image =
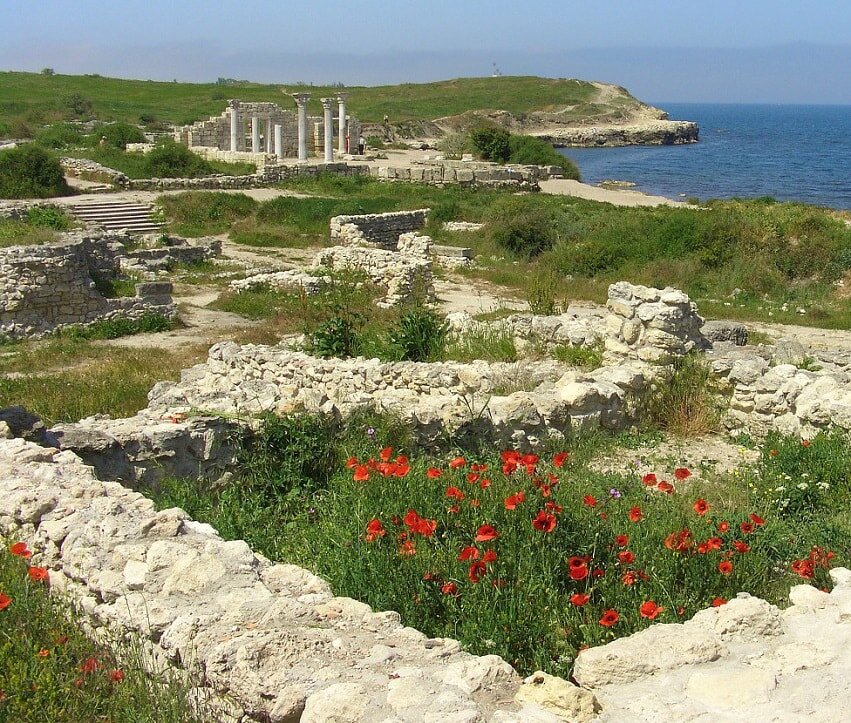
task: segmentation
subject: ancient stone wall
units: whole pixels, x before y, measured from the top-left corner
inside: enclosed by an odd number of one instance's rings
[[[93,276],[105,279],[114,278],[119,258],[107,238],[85,238],[72,236],[72,240],[60,244],[37,246],[23,246],[0,249],[0,336],[11,338],[40,336],[69,325],[86,324],[113,318],[138,318],[147,313],[155,313],[170,317],[176,316],[176,308],[167,294],[159,293],[155,299],[142,297],[105,298],[95,287]]]
[[[69,176],[76,177],[90,181],[110,184],[118,188],[127,188],[130,184],[130,179],[123,173],[88,159],[81,158],[61,157],[60,164],[64,173]]]
[[[171,236],[157,238],[157,245],[153,247],[143,247],[124,252],[119,258],[120,267],[123,272],[130,272],[140,274],[153,274],[173,268],[175,264],[195,264],[212,259],[221,255],[222,241],[213,237],[205,237],[194,239],[187,239]]]
[[[476,168],[471,164],[461,164],[457,167],[440,162],[432,165],[395,167],[391,166],[369,166],[370,175],[380,180],[391,181],[406,181],[437,185],[452,184],[466,186],[481,186],[514,187],[520,190],[539,190],[539,181],[548,179],[551,175],[545,170],[550,167],[528,166],[503,166],[489,163],[485,168]]]
[[[421,209],[413,211],[393,212],[379,214],[343,215],[330,218],[330,234],[332,239],[336,239],[343,245],[367,246],[387,250],[397,250],[400,235],[421,229],[427,222],[430,209]]]

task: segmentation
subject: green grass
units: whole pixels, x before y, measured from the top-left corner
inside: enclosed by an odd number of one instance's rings
[[[682,622],[717,599],[730,599],[743,590],[783,605],[790,586],[806,581],[790,572],[791,562],[806,558],[814,544],[837,553],[831,564],[845,564],[851,549],[851,532],[847,518],[851,444],[845,435],[822,435],[805,448],[798,439],[771,438],[760,462],[733,478],[714,476],[674,483],[673,495],[650,490],[637,475],[600,474],[587,464],[618,440],[600,436],[571,440],[571,454],[562,468],[554,467],[545,451],[539,463],[506,472],[498,453],[463,450],[433,456],[411,449],[402,426],[389,419],[363,416],[336,432],[323,427],[325,457],[312,474],[304,466],[315,458],[309,444],[318,423],[295,418],[269,423],[255,446],[245,452],[246,465],[239,481],[215,493],[190,481],[173,480],[164,486],[156,501],[162,507],[178,505],[194,517],[214,524],[226,537],[242,538],[270,559],[304,565],[329,581],[336,593],[364,601],[378,610],[398,610],[404,623],[433,636],[457,637],[471,653],[498,653],[524,673],[539,669],[567,677],[579,646],[601,644],[652,625],[638,613],[643,602],[653,601],[664,609],[655,622]],[[779,474],[798,473],[805,468],[814,487],[830,485],[823,499],[793,515],[778,511],[777,502],[762,491]],[[392,446],[391,461],[401,452],[410,456],[410,471],[380,470],[376,462],[384,444]],[[478,571],[458,555],[465,547],[474,547],[480,557],[490,550],[497,556]],[[692,531],[684,551],[669,549],[664,540],[682,530]],[[414,531],[403,520],[411,509],[435,527]],[[572,579],[566,562],[573,556],[588,559]],[[610,628],[599,623],[606,610],[616,610],[620,619]],[[498,532],[496,539],[476,541],[486,523]],[[824,568],[815,566],[815,585],[830,585]],[[549,533],[535,528],[531,521],[540,516],[554,526]],[[506,499],[522,490],[526,499],[508,510]],[[580,607],[570,603],[574,594],[589,594],[588,604]],[[698,547],[717,536],[721,551]],[[693,507],[701,499],[709,510],[702,516]],[[457,454],[464,458],[456,470],[447,463]],[[431,466],[441,471],[436,479],[425,474]],[[729,572],[718,566],[726,560],[733,564]],[[748,549],[736,550],[733,541],[744,542]],[[630,516],[635,507],[641,512],[638,522]],[[370,521],[380,522],[368,538]],[[486,464],[486,469],[472,470],[472,463]],[[751,512],[765,524],[752,524]]]
[[[132,179],[150,178],[155,175],[149,167],[147,154],[129,152],[108,146],[80,149],[69,149],[62,152],[66,155],[79,158],[86,158],[123,173]],[[198,160],[204,162],[198,166],[203,169],[203,174],[199,171],[191,176],[216,174],[237,175],[246,175],[256,172],[256,167],[251,163],[230,163],[219,161],[201,159],[199,155]]]
[[[39,245],[56,240],[56,231],[64,231],[72,228],[73,222],[61,209],[50,207],[43,207],[35,206],[30,208],[22,219],[14,220],[6,218],[0,218],[0,247],[5,247],[19,245]]]
[[[33,132],[37,125],[81,117],[71,108],[70,97],[75,94],[91,102],[91,114],[104,121],[189,123],[222,113],[228,98],[279,103],[285,108],[296,109],[290,93],[309,91],[313,96],[307,108],[312,115],[322,115],[319,97],[334,95],[338,89],[331,87],[245,83],[229,86],[116,79],[97,76],[45,75],[17,72],[1,72],[0,78],[0,136],[21,136]],[[518,113],[576,105],[579,116],[598,92],[591,84],[583,81],[550,79],[534,77],[460,78],[433,83],[349,88],[348,109],[362,121],[378,122],[387,114],[392,122],[429,119],[463,113],[470,110],[497,109]],[[634,104],[634,100],[624,91],[625,103]]]
[[[190,349],[172,353],[112,346],[108,347],[90,346],[91,342],[73,338],[38,343],[28,342],[10,345],[2,347],[3,351],[16,356],[3,358],[0,368],[23,375],[0,377],[0,408],[19,404],[41,417],[47,423],[72,422],[94,414],[108,414],[114,417],[131,416],[147,405],[147,394],[157,381],[177,379],[181,370],[203,359],[207,349]]]
[[[9,603],[0,614],[0,720],[24,723],[40,723],[47,720],[87,723],[94,721],[111,721],[126,723],[179,723],[196,720],[189,703],[187,690],[168,670],[152,674],[139,644],[109,646],[89,640],[83,633],[85,621],[59,595],[48,595],[46,583],[29,579],[27,560],[9,553],[11,541],[0,538],[0,592]],[[34,556],[28,562],[39,570],[39,560]]]

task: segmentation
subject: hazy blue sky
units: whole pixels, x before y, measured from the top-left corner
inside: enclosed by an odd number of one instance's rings
[[[0,69],[33,70],[52,66],[58,73],[96,73],[126,77],[207,81],[222,76],[272,82],[336,82],[372,84],[491,74],[493,61],[504,74],[534,74],[602,80],[624,85],[641,98],[654,101],[809,102],[851,104],[851,0],[712,0],[708,2],[648,0],[426,0],[420,2],[355,0],[144,0],[140,2],[87,0],[0,0]]]

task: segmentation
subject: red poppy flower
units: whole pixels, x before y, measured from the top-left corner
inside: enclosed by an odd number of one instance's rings
[[[498,558],[497,557],[497,553],[493,550],[487,550],[484,554],[482,558],[483,562],[487,563],[491,563],[495,562]]]
[[[656,485],[658,480],[654,473],[650,473],[645,475],[644,475],[642,479],[642,483],[646,486],[651,487]]]
[[[16,542],[11,545],[9,549],[11,554],[18,557],[27,558],[31,557],[32,553],[27,547],[27,544],[24,542]]]
[[[575,593],[570,596],[570,603],[577,607],[581,607],[588,603],[590,599],[590,595],[585,593]]]
[[[416,553],[416,549],[413,543],[409,540],[403,543],[399,548],[399,556],[414,556]]]
[[[124,672],[119,669],[114,669],[110,671],[109,677],[112,682],[120,682],[124,680],[125,676]]]
[[[753,523],[747,522],[743,522],[740,524],[740,528],[743,534],[751,534],[754,529]]]
[[[486,565],[483,561],[476,561],[469,566],[468,573],[468,577],[472,583],[478,583],[486,573],[487,570]]]
[[[634,523],[638,523],[643,517],[643,513],[639,507],[632,507],[629,511],[629,519]]]
[[[393,454],[393,447],[386,447],[381,450],[379,455],[382,461],[386,462],[390,460]]]
[[[584,579],[588,576],[589,572],[586,559],[578,556],[574,556],[568,559],[568,573],[571,579],[577,581]]]
[[[598,568],[593,570],[591,574],[593,578],[601,578],[605,576],[605,570],[601,568]]]
[[[597,500],[594,496],[590,495],[586,495],[583,499],[583,505],[594,508],[597,504]]]
[[[407,461],[401,462],[398,459],[395,465],[395,469],[393,475],[398,478],[404,478],[410,471],[410,466]]]
[[[617,554],[618,560],[620,564],[631,564],[635,559],[634,553],[628,550],[624,550]]]
[[[417,533],[425,537],[432,537],[436,529],[437,524],[436,520],[429,520],[424,518],[420,518],[414,530]]]
[[[715,597],[712,601],[711,603],[712,607],[719,607],[727,603],[727,599],[726,599],[722,597]]]
[[[708,547],[712,550],[720,550],[723,546],[723,540],[718,537],[712,537],[707,540]]]
[[[680,531],[670,533],[666,538],[664,542],[665,547],[668,549],[679,552],[685,552],[691,547],[693,540],[692,533],[687,528]]]
[[[709,504],[702,498],[695,501],[693,508],[696,514],[700,516],[704,516],[708,512],[710,508]]]
[[[514,510],[517,506],[525,501],[525,492],[519,491],[507,497],[504,502],[504,505],[507,510]]]
[[[426,472],[426,476],[431,479],[439,478],[442,474],[441,470],[433,467],[429,467]]]
[[[606,627],[611,627],[616,624],[619,620],[619,616],[618,612],[612,609],[610,609],[605,611],[603,615],[599,621],[599,624]]]
[[[692,474],[690,470],[686,468],[683,467],[675,469],[674,475],[676,479],[681,481],[689,478]]]
[[[480,554],[478,549],[472,546],[468,546],[463,548],[459,554],[458,559],[460,561],[465,561],[477,560]]]
[[[460,509],[459,505],[455,504],[446,509],[449,514],[457,514],[460,510]]]
[[[472,471],[477,472],[483,472],[488,469],[488,465],[483,463],[475,463],[471,465]]]
[[[484,524],[478,528],[475,538],[475,542],[485,542],[493,540],[499,537],[499,534],[493,526],[489,524]]]
[[[353,480],[358,482],[365,481],[369,480],[369,470],[366,465],[360,464],[362,465],[357,465],[354,469]]]
[[[710,548],[707,542],[702,542],[697,545],[696,550],[698,554],[704,555],[708,553]]]
[[[366,529],[367,533],[365,538],[367,542],[372,542],[378,537],[382,537],[386,535],[386,531],[383,526],[380,520],[376,518],[367,523]]]
[[[0,592],[0,611],[4,610],[10,606],[13,600],[9,596],[4,593]]]
[[[419,523],[420,517],[416,511],[410,508],[405,515],[403,521],[406,526],[413,531]]]
[[[809,447],[811,443],[810,440],[806,439],[802,439],[801,444],[801,445],[805,447]]]
[[[462,457],[457,457],[449,462],[449,467],[453,469],[458,469],[463,467],[467,464],[466,460]]]
[[[730,525],[728,521],[723,521],[718,524],[718,530],[719,532],[724,533],[728,532],[730,528]]]
[[[639,607],[639,612],[641,617],[651,620],[655,620],[658,615],[662,613],[665,608],[659,606],[653,601],[646,601]]]
[[[751,513],[749,516],[750,519],[755,526],[763,526],[765,523],[764,519],[763,519],[754,513]]]
[[[460,501],[465,498],[465,494],[461,490],[453,486],[451,486],[446,489],[445,496],[447,497],[456,499]]]
[[[550,533],[557,526],[557,518],[553,515],[543,510],[542,509],[532,521],[532,525],[535,530],[546,533]]]
[[[28,572],[30,579],[35,582],[42,582],[48,579],[48,572],[47,568],[43,567],[29,567]]]
[[[474,508],[479,508],[481,503],[478,499],[473,498],[469,500],[469,505]]]
[[[347,468],[351,469],[358,465],[358,459],[355,457],[350,457],[347,459],[346,466]]]
[[[96,658],[90,657],[85,660],[79,667],[80,671],[87,674],[95,671],[98,667],[98,662]]]
[[[447,582],[442,585],[441,590],[442,594],[455,596],[458,592],[458,586],[453,582]]]
[[[479,481],[480,477],[479,473],[473,472],[469,472],[466,477],[468,483],[473,484]]]
[[[555,454],[553,458],[553,465],[557,468],[562,468],[566,461],[570,453],[563,451]]]
[[[545,506],[546,510],[554,514],[560,514],[563,510],[563,506],[551,501],[546,501]]]
[[[724,560],[718,564],[718,568],[719,572],[724,575],[728,575],[732,573],[733,569],[733,564],[728,560]]]
[[[490,487],[491,485],[491,480],[487,478],[482,478],[479,483],[479,485],[480,489],[484,490]]]
[[[621,534],[616,536],[615,540],[615,544],[619,547],[626,547],[629,543],[629,539],[628,535]]]
[[[622,576],[622,583],[626,586],[630,586],[634,585],[638,578],[638,574],[632,570],[627,570]]]
[[[802,559],[800,560],[796,560],[791,563],[791,570],[803,578],[808,579],[812,579],[814,575],[814,565],[812,561],[808,559]]]
[[[668,482],[663,480],[657,484],[657,489],[662,492],[668,494],[672,494],[674,490],[674,486]]]
[[[732,546],[736,549],[736,551],[743,554],[748,552],[750,550],[750,546],[746,543],[742,541],[737,540],[732,542]]]

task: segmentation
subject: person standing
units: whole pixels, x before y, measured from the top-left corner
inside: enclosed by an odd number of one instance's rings
[[[365,138],[361,134],[358,141],[358,155],[364,155],[366,144]]]

